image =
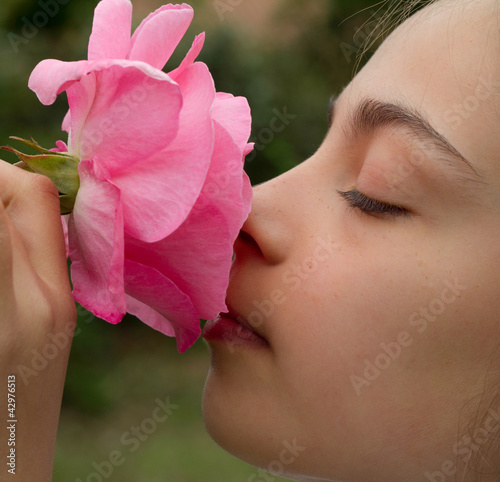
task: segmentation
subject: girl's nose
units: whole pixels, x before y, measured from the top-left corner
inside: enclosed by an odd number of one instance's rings
[[[243,227],[235,244],[235,251],[237,259],[247,256],[256,256],[267,264],[272,265],[283,263],[293,252],[294,246],[298,243],[303,230],[304,213],[307,209],[307,190],[304,184],[305,180],[300,172],[306,167],[302,164],[280,176],[255,187],[251,213]]]

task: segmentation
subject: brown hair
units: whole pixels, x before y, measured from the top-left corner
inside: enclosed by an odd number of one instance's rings
[[[373,6],[371,15],[359,29],[360,31],[368,24],[375,23],[375,28],[369,29],[370,33],[365,40],[358,53],[355,68],[356,72],[359,68],[361,63],[367,54],[377,48],[385,39],[388,35],[407,19],[419,10],[437,1],[438,0],[382,0]]]

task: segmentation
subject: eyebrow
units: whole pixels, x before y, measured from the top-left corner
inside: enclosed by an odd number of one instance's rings
[[[446,160],[452,160],[455,167],[462,171],[464,167],[472,178],[466,178],[476,182],[484,183],[484,179],[467,159],[441,134],[417,110],[397,104],[383,102],[369,98],[361,101],[349,116],[347,123],[343,128],[345,135],[349,139],[362,135],[369,135],[382,128],[387,126],[404,129],[421,142],[428,142],[439,151],[446,155]],[[334,121],[337,98],[331,97],[328,117],[331,126]]]

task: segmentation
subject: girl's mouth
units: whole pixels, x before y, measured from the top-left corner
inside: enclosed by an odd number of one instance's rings
[[[231,350],[238,345],[243,345],[257,347],[269,347],[269,343],[264,338],[254,331],[250,325],[241,317],[232,313],[222,313],[217,319],[209,321],[205,324],[203,331],[203,338],[209,342],[218,342],[222,341],[226,343],[227,347]]]

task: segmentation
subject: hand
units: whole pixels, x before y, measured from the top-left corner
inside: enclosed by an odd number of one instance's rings
[[[12,480],[8,470],[11,466],[5,464],[11,448],[15,449],[15,474],[20,481],[51,481],[56,434],[68,359],[76,318],[76,312],[69,281],[57,189],[48,178],[24,171],[0,160],[0,411],[0,419],[18,421],[7,428],[7,437],[2,436],[0,447],[4,462],[0,468],[0,481]],[[8,405],[8,385],[15,375],[15,407]],[[15,434],[15,447],[11,444]]]

